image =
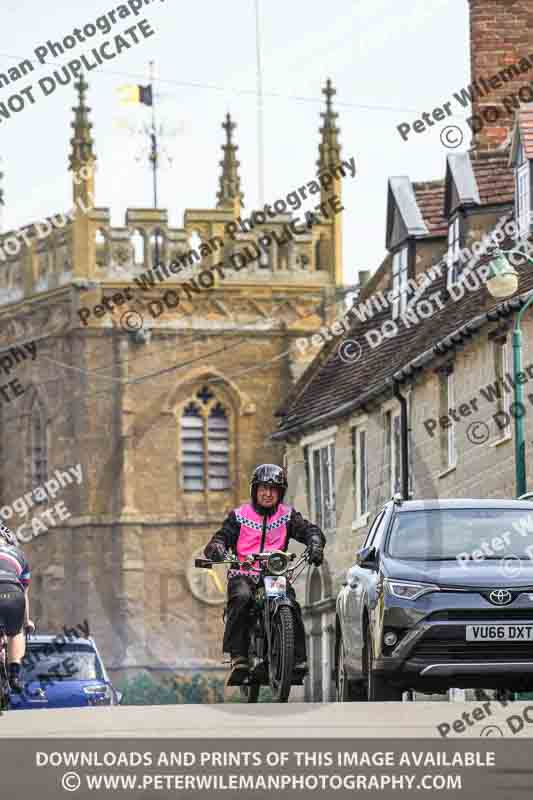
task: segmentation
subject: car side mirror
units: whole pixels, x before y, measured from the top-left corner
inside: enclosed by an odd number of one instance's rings
[[[118,703],[119,705],[122,701],[123,697],[123,693],[119,691],[116,691],[116,694]]]
[[[376,570],[378,566],[378,557],[376,549],[373,547],[364,547],[356,552],[356,562],[359,567]]]

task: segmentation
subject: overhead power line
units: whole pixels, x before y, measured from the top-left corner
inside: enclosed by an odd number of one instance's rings
[[[258,97],[258,89],[246,89],[223,86],[209,83],[191,82],[169,78],[158,77],[158,83],[190,89],[200,89],[216,91],[230,95],[246,95],[254,97]],[[349,102],[336,99],[335,106],[361,110],[395,112],[406,112],[419,114],[428,109],[420,109],[370,104]],[[314,97],[287,94],[282,92],[272,91],[264,91],[261,87],[261,97],[267,97],[302,102],[313,103],[321,106],[323,102],[322,95]],[[137,80],[145,80],[145,73],[140,73],[105,69],[101,69],[97,74],[101,76],[126,77]],[[0,52],[0,59],[8,59],[14,61],[20,61],[24,57]],[[43,63],[58,66],[66,66],[67,62],[45,60]]]

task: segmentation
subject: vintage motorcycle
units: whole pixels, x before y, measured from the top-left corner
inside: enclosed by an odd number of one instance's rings
[[[308,561],[309,551],[307,548],[300,556],[279,550],[248,555],[243,562],[236,561],[235,557],[225,557],[223,561],[212,562],[206,559],[195,559],[195,567],[212,570],[213,564],[225,563],[234,568],[244,569],[259,575],[250,612],[249,673],[245,676],[229,677],[228,685],[239,685],[241,695],[246,702],[257,703],[261,685],[270,685],[274,702],[287,702],[292,685],[302,685],[305,672],[295,670],[295,622],[294,599],[287,589],[303,570]]]

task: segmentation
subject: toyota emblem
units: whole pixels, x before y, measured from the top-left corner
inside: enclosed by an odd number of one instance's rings
[[[500,606],[509,604],[513,598],[511,593],[507,590],[500,589],[492,591],[489,595],[490,602],[496,605]]]

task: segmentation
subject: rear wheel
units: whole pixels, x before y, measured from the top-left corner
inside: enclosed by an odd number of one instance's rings
[[[372,638],[368,629],[367,630],[365,640],[366,663],[367,685],[367,697],[368,701],[402,701],[403,689],[392,685],[381,675],[375,672],[373,666],[374,659]]]
[[[269,656],[269,676],[274,702],[287,702],[291,689],[294,661],[294,621],[292,609],[287,606],[280,606],[274,618],[272,630],[271,650]]]
[[[335,655],[335,675],[336,697],[336,702],[349,702],[366,700],[366,693],[364,687],[360,687],[348,678],[345,666],[345,657],[344,644],[341,636],[336,642]]]
[[[4,664],[0,662],[0,712],[8,709],[9,707],[10,690],[7,673]]]

